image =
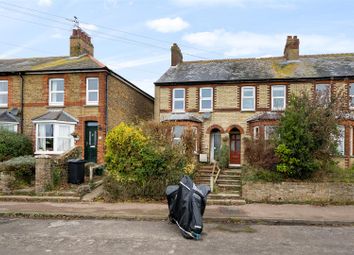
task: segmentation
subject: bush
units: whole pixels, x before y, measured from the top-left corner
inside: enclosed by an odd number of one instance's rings
[[[229,156],[230,158],[229,146],[225,143],[223,143],[220,150],[219,165],[222,169],[228,168],[229,164]]]
[[[149,124],[145,125],[145,132],[140,128],[135,126],[122,123],[110,131],[106,139],[106,168],[108,175],[105,182],[105,188],[110,199],[147,198],[159,199],[163,197],[165,188],[168,185],[177,183],[186,172],[191,173],[194,166],[190,165],[184,154],[184,147],[181,145],[172,145],[171,142],[166,143],[166,136],[160,134],[164,133],[167,129],[162,123],[160,128],[158,124]],[[153,128],[146,128],[149,126]]]
[[[246,138],[244,139],[245,149],[244,155],[247,163],[252,166],[255,167],[272,170],[274,169],[279,160],[275,154],[274,149],[274,142],[272,141],[266,141],[261,137],[258,139],[252,139]]]
[[[260,168],[256,168],[251,166],[247,166],[243,168],[243,172],[242,177],[243,181],[260,182],[275,182],[275,183],[283,181],[285,179],[283,175],[280,173],[275,171],[271,171],[267,169]]]
[[[32,143],[30,139],[24,135],[5,130],[1,129],[0,130],[0,162],[3,161],[16,157],[28,155],[32,155],[33,154],[33,150]]]
[[[12,159],[0,163],[0,173],[1,171],[8,172],[14,172],[14,177],[15,175],[16,183],[13,185],[18,186],[29,185],[34,181],[35,175],[35,158],[32,156],[23,156],[19,157],[13,158]]]
[[[336,154],[338,133],[336,116],[338,115],[335,96],[331,96],[331,102],[323,103],[323,100],[310,99],[308,95],[304,94],[300,96],[292,96],[289,104],[280,121],[278,130],[279,138],[278,145],[275,151],[280,160],[280,164],[277,165],[277,170],[291,177],[302,179],[309,178],[313,172],[319,169],[319,162],[330,161],[332,155]]]

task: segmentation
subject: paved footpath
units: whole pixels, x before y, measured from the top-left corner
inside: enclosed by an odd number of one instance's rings
[[[205,222],[240,222],[293,225],[350,225],[354,226],[354,206],[324,206],[302,205],[295,205],[285,204],[281,205],[259,204],[248,204],[239,206],[221,206],[211,205],[206,207],[204,218]],[[103,203],[99,202],[85,203],[64,203],[42,202],[0,202],[0,217],[14,217],[19,216],[33,218],[71,218],[94,219],[126,219],[149,220],[167,220],[168,210],[166,203]]]

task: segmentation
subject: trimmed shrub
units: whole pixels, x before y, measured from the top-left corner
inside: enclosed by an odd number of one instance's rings
[[[0,130],[0,162],[3,161],[16,157],[28,155],[32,155],[33,153],[33,149],[31,140],[26,136],[24,135],[1,129]]]
[[[18,187],[26,185],[30,185],[34,180],[35,176],[35,158],[32,156],[23,156],[19,157],[13,158],[7,161],[1,162],[0,163],[0,171],[9,172],[14,172],[14,175],[16,180],[14,184],[14,186]]]
[[[184,147],[181,145],[171,145],[171,139],[169,143],[164,143],[160,140],[166,141],[166,136],[162,135],[167,129],[162,123],[161,128],[156,124],[150,124],[145,126],[145,132],[140,128],[135,126],[122,123],[110,131],[106,139],[106,153],[105,157],[106,163],[106,168],[108,176],[105,181],[105,189],[110,200],[123,199],[121,200],[143,198],[159,199],[164,196],[165,186],[177,183],[184,174],[192,172],[193,165],[190,165],[184,154]],[[148,126],[154,129],[146,128]]]

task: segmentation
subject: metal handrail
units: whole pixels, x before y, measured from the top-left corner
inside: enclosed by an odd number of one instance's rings
[[[215,161],[213,167],[213,168],[210,179],[210,187],[212,192],[214,191],[214,187],[220,174],[221,170],[221,169],[218,164],[217,161]],[[218,170],[215,177],[214,178],[215,169],[217,169]]]

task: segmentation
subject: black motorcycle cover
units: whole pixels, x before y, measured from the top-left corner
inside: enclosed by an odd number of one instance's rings
[[[168,186],[166,190],[166,194],[168,202],[169,210],[169,215],[170,221],[177,224],[181,231],[182,235],[186,238],[200,239],[203,227],[202,217],[204,213],[206,205],[207,196],[210,192],[209,186],[205,185],[200,185],[196,186],[193,182],[188,176],[184,176],[180,181],[179,185]]]

